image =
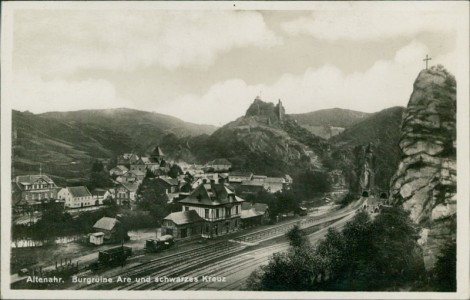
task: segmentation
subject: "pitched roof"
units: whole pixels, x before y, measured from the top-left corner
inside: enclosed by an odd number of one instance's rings
[[[285,183],[285,179],[280,177],[267,177],[265,180],[265,182],[270,183]]]
[[[93,227],[95,229],[101,229],[110,231],[111,230],[117,225],[115,224],[121,223],[115,218],[103,217],[96,222]]]
[[[91,193],[93,195],[103,196],[107,191],[106,189],[96,188],[92,190]]]
[[[270,207],[266,204],[262,203],[256,203],[244,202],[246,203],[242,203],[241,209],[244,210],[248,210],[253,209],[259,212],[265,213],[264,212]]]
[[[262,214],[257,212],[253,209],[248,209],[250,210],[242,210],[241,213],[241,219],[245,219],[262,215]]]
[[[16,178],[16,182],[24,185],[28,185],[32,184],[37,181],[41,179],[45,181],[49,184],[54,184],[54,182],[46,175],[24,175],[20,176],[17,176]]]
[[[152,163],[149,157],[141,157],[141,161],[145,164],[152,164]]]
[[[67,187],[68,190],[73,197],[86,197],[91,196],[91,194],[86,186],[78,186],[76,187]]]
[[[139,158],[136,154],[132,153],[125,153],[121,155],[118,157],[126,160],[138,160]]]
[[[177,179],[170,178],[164,177],[160,177],[159,179],[169,184],[169,185],[178,186],[179,184],[179,180]]]
[[[187,197],[181,200],[180,203],[191,204],[214,205],[218,205],[231,203],[236,202],[243,202],[244,200],[236,196],[235,193],[226,186],[222,184],[203,183],[196,187],[194,191]]]
[[[121,185],[131,192],[133,192],[137,191],[138,188],[140,184],[138,183],[121,183]]]
[[[230,171],[229,176],[235,176],[246,177],[250,177],[254,175],[250,172],[245,172],[237,171],[235,172],[231,172]]]
[[[188,211],[171,213],[166,217],[163,219],[168,220],[169,220],[173,222],[177,225],[181,225],[191,223],[202,221],[204,219],[200,217],[195,210],[190,210]]]
[[[244,219],[259,216],[264,215],[267,209],[268,209],[268,205],[263,203],[245,203],[242,203],[241,218],[242,219]]]
[[[117,168],[124,172],[127,172],[128,170],[128,168],[123,165],[118,165],[114,168]]]
[[[153,156],[165,156],[163,152],[159,146],[156,146],[152,153]]]

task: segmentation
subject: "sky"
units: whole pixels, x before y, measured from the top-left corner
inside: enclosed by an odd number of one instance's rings
[[[88,9],[85,2],[82,9],[23,9],[14,11],[12,34],[12,105],[15,110],[37,112],[126,107],[171,115],[190,122],[220,126],[243,115],[256,96],[271,102],[282,101],[287,113],[301,113],[337,107],[367,112],[375,112],[393,106],[406,106],[412,91],[412,85],[419,72],[425,67],[423,59],[428,53],[432,58],[429,65],[442,64],[452,73],[457,67],[457,23],[452,12],[436,9],[418,9],[419,4],[404,10],[402,6],[375,10],[353,5],[331,9],[326,4],[317,9],[290,10],[263,10],[219,9],[212,10],[112,9],[102,10]]]

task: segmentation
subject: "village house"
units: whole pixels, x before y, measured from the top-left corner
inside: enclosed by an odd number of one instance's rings
[[[173,202],[173,200],[178,199],[180,195],[181,189],[183,186],[187,185],[187,182],[183,180],[175,179],[168,176],[159,176],[161,177],[155,179],[157,184],[157,190],[160,194],[164,194],[168,197],[168,202]],[[186,190],[188,190],[187,187]]]
[[[91,192],[93,199],[95,202],[98,201],[98,205],[102,205],[104,200],[114,199],[114,191],[110,191],[109,189],[105,189],[97,188],[91,191]]]
[[[257,182],[264,182],[266,180],[267,176],[263,175],[253,175],[251,180]]]
[[[155,174],[163,167],[166,165],[161,165],[165,163],[164,159],[165,155],[159,146],[156,146],[152,153],[151,153],[150,157],[143,156],[141,157],[137,160],[132,163],[130,167],[131,171],[137,171],[142,172],[145,174],[147,170],[148,170]]]
[[[204,183],[199,186],[185,198],[179,201],[183,207],[183,211],[195,210],[200,217],[204,219],[204,223],[201,236],[210,238],[226,234],[238,230],[240,224],[241,208],[241,204],[245,201],[236,195],[231,189],[222,182],[218,184],[212,183]]]
[[[110,176],[121,176],[125,174],[129,171],[128,168],[123,165],[117,165],[116,167],[112,168],[109,172]]]
[[[285,175],[285,177],[270,177],[263,175],[252,175],[250,180],[244,180],[239,184],[236,183],[236,179],[235,182],[236,190],[243,194],[255,194],[262,190],[272,193],[280,192],[286,189],[290,189],[292,183],[292,179],[289,175]]]
[[[268,192],[273,193],[280,192],[284,189],[285,183],[285,179],[281,177],[267,177],[264,182],[264,187]]]
[[[89,191],[87,187],[83,186],[79,186],[75,187],[66,187],[61,189],[58,193],[58,198],[64,200],[66,208],[77,208],[91,206],[95,205],[99,205],[99,201],[97,200],[94,201],[92,195]]]
[[[179,191],[180,183],[178,179],[176,179],[166,176],[159,176],[161,177],[157,178],[157,181],[159,185],[166,194],[173,193],[178,193]]]
[[[197,237],[201,236],[202,231],[202,227],[204,223],[204,219],[199,216],[195,210],[188,210],[190,211],[175,212],[165,217],[162,225],[161,234],[164,235],[172,235],[176,239],[188,239]]]
[[[115,190],[115,195],[114,199],[115,199],[117,204],[120,205],[130,205],[130,204],[135,202],[136,200],[136,193],[139,186],[139,183],[122,183],[116,187]]]
[[[145,176],[145,173],[137,170],[132,170],[134,171],[130,171],[123,175],[116,178],[116,181],[120,183],[141,183],[143,180]]]
[[[204,167],[205,170],[209,170],[213,172],[225,172],[230,170],[232,166],[232,165],[227,159],[223,158],[218,158],[220,159],[216,159],[207,163],[206,164]]]
[[[145,177],[146,173],[145,171],[133,170],[132,170],[128,173],[132,173],[135,176],[136,180],[137,181],[142,182]]]
[[[121,242],[123,240],[128,240],[129,238],[127,231],[119,220],[115,218],[103,217],[96,222],[93,227],[94,232],[100,232],[104,234],[103,239],[105,243]]]
[[[230,172],[228,177],[230,185],[231,184],[241,184],[242,181],[249,181],[252,179],[253,173],[249,172],[240,172],[236,171],[238,172]]]
[[[15,187],[14,192],[17,192],[17,198],[22,201],[39,201],[45,199],[56,199],[59,188],[47,175],[24,175],[16,177],[13,184]]]
[[[242,181],[241,183],[236,189],[241,195],[256,194],[261,191],[265,190],[264,187],[264,182],[262,181],[248,180],[250,181]]]
[[[261,225],[266,224],[269,220],[269,208],[267,204],[261,203],[254,203],[244,202],[242,204],[241,219],[242,227],[245,228],[253,226]]]
[[[203,183],[210,182],[215,183],[219,183],[219,179],[221,178],[223,178],[218,175],[221,173],[203,173],[205,174],[200,174],[194,175],[193,180],[193,181],[191,184],[192,188],[194,189],[198,186]]]
[[[147,168],[147,167],[150,163],[150,161],[148,157],[140,157],[135,163],[131,164],[130,169],[132,171],[137,171],[146,172]]]

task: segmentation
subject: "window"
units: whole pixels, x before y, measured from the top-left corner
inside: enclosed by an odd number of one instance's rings
[[[208,219],[209,217],[209,209],[205,209],[205,218]]]
[[[238,215],[239,213],[239,207],[237,204],[235,213]]]
[[[225,214],[227,215],[225,217],[227,218],[231,216],[231,208],[226,208],[225,210],[226,210]]]
[[[219,209],[216,209],[216,218],[219,218]]]
[[[185,211],[189,211],[189,207],[187,206],[183,207],[185,208]]]

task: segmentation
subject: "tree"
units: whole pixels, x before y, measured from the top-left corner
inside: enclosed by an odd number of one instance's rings
[[[267,265],[259,269],[250,278],[249,288],[256,290],[320,290],[353,291],[394,290],[401,286],[410,284],[419,279],[423,274],[422,258],[419,254],[416,238],[416,229],[405,211],[401,208],[389,208],[383,210],[373,221],[366,212],[360,212],[339,232],[333,229],[329,229],[324,239],[314,249],[309,243],[305,241],[299,228],[292,229],[288,234],[291,246],[287,252],[274,254]],[[453,270],[453,277],[445,277],[446,267],[452,260],[455,264],[455,250],[449,247],[443,255],[442,261],[435,273],[452,284],[452,280],[456,278]]]
[[[150,169],[146,169],[145,179],[146,178],[155,178],[156,176]]]
[[[160,184],[158,180],[145,177],[137,192],[138,197],[137,208],[144,211],[149,211],[152,216],[156,219],[157,223],[161,223],[164,217],[166,217],[171,211],[172,206],[168,202],[168,197],[165,193]]]
[[[305,236],[305,235],[299,227],[298,225],[294,225],[294,227],[290,230],[286,234],[290,242],[290,245],[293,247],[301,247],[305,245],[308,242]]]
[[[170,176],[172,178],[176,178],[183,173],[182,169],[177,164],[173,164],[170,168],[169,173],[168,171],[168,176]]]
[[[447,292],[456,292],[456,279],[457,275],[456,268],[456,240],[451,240],[444,246],[438,258],[434,268],[432,272],[434,285],[437,287],[438,291]]]

